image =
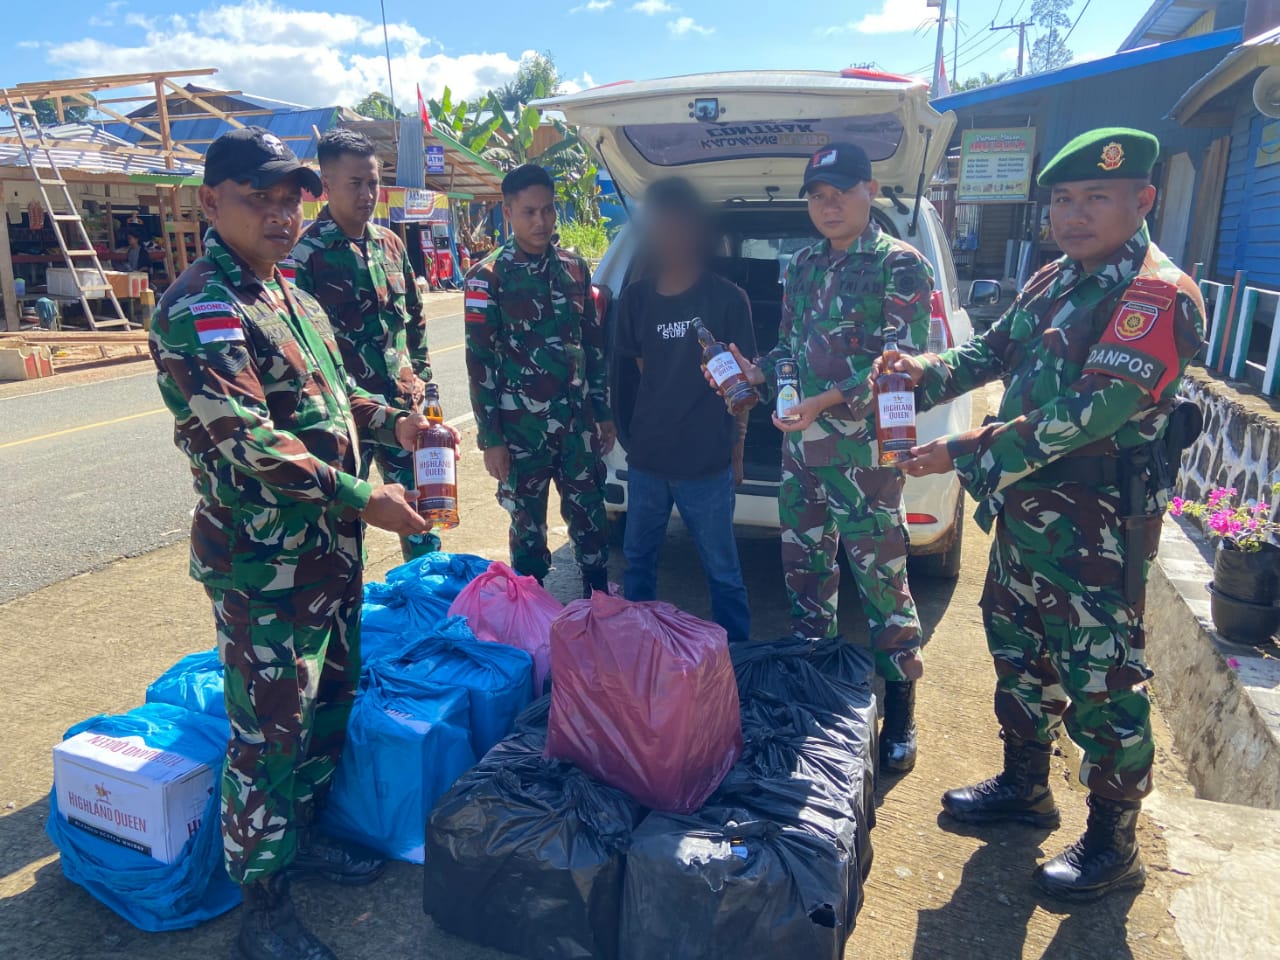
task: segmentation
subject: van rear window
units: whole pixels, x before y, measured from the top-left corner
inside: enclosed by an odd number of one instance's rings
[[[903,137],[903,127],[897,115],[889,113],[856,117],[801,120],[700,123],[675,123],[628,125],[622,128],[628,140],[647,162],[659,166],[676,166],[706,162],[767,157],[807,157],[830,142],[852,142],[863,146],[872,162],[884,161],[895,154]]]

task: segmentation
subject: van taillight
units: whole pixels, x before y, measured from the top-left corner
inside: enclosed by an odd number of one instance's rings
[[[591,291],[597,317],[603,320],[607,313],[611,300],[611,292],[608,287],[592,284]]]
[[[931,296],[931,310],[930,325],[926,350],[931,353],[939,353],[955,345],[951,329],[947,318],[944,298],[941,291],[934,291]]]
[[[931,515],[914,513],[907,513],[907,522],[911,525],[927,525],[934,524],[938,522],[937,518]]]

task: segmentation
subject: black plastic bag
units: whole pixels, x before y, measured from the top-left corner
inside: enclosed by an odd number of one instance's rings
[[[513,729],[518,732],[538,731],[545,734],[548,726],[551,698],[548,694],[531,702],[515,719]]]
[[[869,830],[875,825],[874,767],[869,729],[855,722],[796,704],[761,695],[743,702],[744,755],[723,782],[720,796],[751,799],[759,782],[795,779],[812,783],[815,792],[823,795],[829,808],[843,810],[855,826],[857,860],[865,878],[873,857]]]
[[[438,803],[428,822],[424,882],[424,909],[442,929],[481,944],[539,960],[616,957],[626,847],[643,810],[620,791],[594,781],[570,764],[544,760],[528,751],[544,734],[528,732],[515,734],[494,747],[476,769],[463,776]]]
[[[877,715],[873,688],[874,664],[865,651],[838,638],[810,640],[794,638],[734,644],[731,649],[740,695],[743,699],[762,694],[827,710],[842,716],[855,717],[872,728]]]
[[[861,876],[854,857],[838,844],[805,830],[759,818],[756,810],[710,806],[691,816],[652,813],[634,833],[628,857],[619,954],[623,960],[654,960],[659,957],[698,960],[840,960],[861,900]]]

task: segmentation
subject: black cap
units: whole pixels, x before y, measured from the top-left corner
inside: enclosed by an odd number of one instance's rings
[[[836,142],[819,149],[811,158],[805,170],[803,185],[799,196],[804,197],[812,185],[819,182],[831,184],[841,190],[846,190],[859,183],[873,179],[871,165],[868,155],[862,147],[852,143]]]
[[[301,171],[300,184],[314,196],[319,197],[323,189],[319,175],[301,163],[290,149],[275,135],[260,127],[250,126],[230,131],[217,138],[210,146],[205,156],[204,185],[215,186],[228,179],[240,183],[249,183],[258,188],[268,188],[289,174]]]

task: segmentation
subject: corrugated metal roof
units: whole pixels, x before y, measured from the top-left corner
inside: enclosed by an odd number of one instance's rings
[[[45,144],[57,143],[49,149],[53,161],[59,168],[97,175],[131,176],[144,174],[189,177],[200,177],[204,171],[199,164],[177,162],[173,168],[166,167],[164,157],[157,151],[144,148],[87,122],[43,127]],[[16,129],[0,127],[0,166],[28,168],[32,165],[27,153],[18,141]],[[23,131],[33,149],[29,152],[37,167],[48,167],[44,151],[33,147],[37,142],[32,131]]]
[[[323,133],[336,123],[340,110],[337,106],[299,110],[283,109],[269,115],[241,118],[241,122],[248,126],[261,126],[275,134],[302,160],[314,159],[316,147],[313,126]],[[229,122],[211,117],[173,117],[170,121],[171,133],[175,141],[182,143],[202,155],[212,141],[233,128]],[[104,130],[133,143],[148,139],[139,131],[119,121],[110,121],[101,125]]]
[[[1120,52],[1163,41],[1180,35],[1212,8],[1213,4],[1206,4],[1204,0],[1156,0],[1142,17],[1118,48]]]
[[[961,109],[1039,91],[1050,87],[1157,63],[1194,53],[1238,45],[1243,37],[1243,27],[1232,28],[1118,53],[1110,56],[1067,66],[1056,70],[1030,75],[933,100],[931,105],[940,112]]]
[[[1257,70],[1280,64],[1280,27],[1251,38],[1235,48],[1216,66],[1188,89],[1170,111],[1170,117],[1180,123],[1187,123],[1215,97],[1249,77]]]

